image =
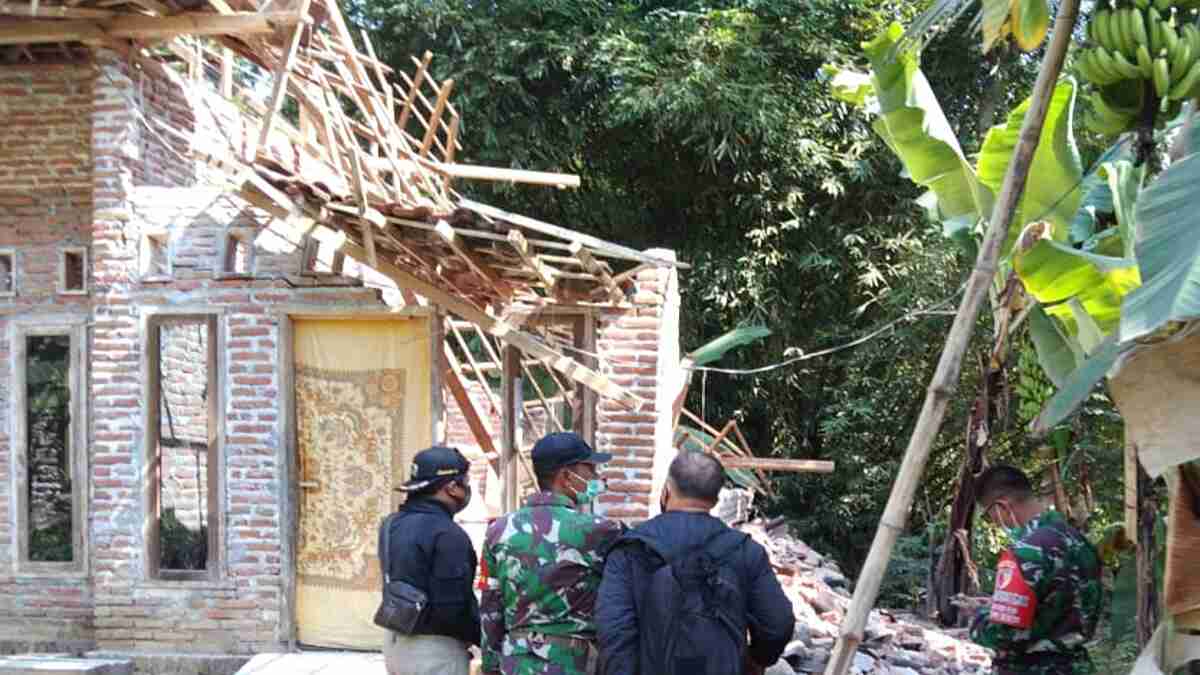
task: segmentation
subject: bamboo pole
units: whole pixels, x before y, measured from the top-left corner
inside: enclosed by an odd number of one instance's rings
[[[997,270],[1000,253],[1025,186],[1053,92],[1061,71],[1078,13],[1079,0],[1063,0],[1059,7],[1052,39],[1043,59],[1016,149],[995,204],[989,227],[940,359],[902,463],[844,620],[824,675],[845,675],[864,636],[866,624],[875,601],[895,543],[903,529],[935,437],[945,416],[947,405],[960,376],[963,358],[973,332],[977,317]]]

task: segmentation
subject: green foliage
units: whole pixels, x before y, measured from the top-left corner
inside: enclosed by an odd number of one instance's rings
[[[1042,304],[1048,314],[1060,320],[1067,335],[1074,336],[1079,334],[1079,325],[1068,303],[1073,300],[1082,305],[1104,334],[1111,332],[1121,320],[1121,300],[1140,283],[1138,268],[1133,261],[1085,252],[1057,242],[1041,240],[1029,250],[1014,255],[1014,267],[1027,291]]]
[[[1043,435],[1064,420],[1082,404],[1091,394],[1097,383],[1104,378],[1120,354],[1120,346],[1113,335],[1109,337],[1096,352],[1081,364],[1067,379],[1059,390],[1047,403],[1042,412],[1032,423],[1031,432],[1036,435]]]
[[[1136,246],[1137,259],[1143,278],[1143,287],[1129,294],[1122,311],[1121,338],[1127,341],[1148,335],[1171,323],[1200,318],[1200,240],[1195,231],[1195,217],[1200,204],[1200,192],[1196,189],[1200,176],[1200,154],[1192,154],[1169,167],[1143,191],[1137,200],[1136,217],[1142,232]]]
[[[201,525],[195,529],[190,528],[177,518],[175,508],[167,508],[163,510],[159,528],[161,556],[160,565],[161,569],[178,570],[203,570],[206,566],[208,555],[207,551],[208,541],[207,526]]]
[[[1031,180],[1027,181],[1003,251],[1009,251],[1017,236],[1028,223],[1045,220],[1051,223],[1053,239],[1064,239],[1080,200],[1079,186],[1083,176],[1083,167],[1073,131],[1073,120],[1076,97],[1076,86],[1073,80],[1067,79],[1057,85],[1047,109],[1045,121],[1030,169]],[[979,155],[978,172],[980,181],[995,193],[999,193],[1005,175],[1014,155],[1022,125],[1031,100],[1027,98],[1008,115],[1005,124],[995,126],[987,134]]]
[[[688,357],[698,367],[719,360],[728,352],[738,347],[750,344],[771,334],[771,330],[762,325],[739,327],[727,332],[689,353]]]

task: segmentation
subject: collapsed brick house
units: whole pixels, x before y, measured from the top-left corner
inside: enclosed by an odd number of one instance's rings
[[[306,644],[330,647],[374,647],[370,613],[378,593],[375,524],[397,504],[412,453],[436,440],[457,443],[477,461],[478,521],[511,505],[529,485],[527,449],[540,432],[572,427],[615,456],[600,511],[623,519],[645,518],[672,453],[670,404],[679,387],[677,265],[669,251],[635,251],[461,198],[453,181],[479,178],[569,185],[573,177],[456,164],[458,120],[447,84],[428,76],[428,56],[410,74],[394,72],[355,46],[334,3],[276,3],[262,14],[253,0],[196,6],[140,0],[135,3],[5,4],[0,22],[0,279],[0,642],[46,641],[118,650],[147,648],[246,653]]]

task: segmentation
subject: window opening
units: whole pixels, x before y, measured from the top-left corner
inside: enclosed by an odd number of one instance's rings
[[[71,562],[75,559],[73,529],[75,498],[72,480],[72,466],[70,366],[71,340],[69,335],[39,335],[26,337],[25,379],[26,389],[26,474],[27,542],[28,560],[32,562]]]
[[[250,241],[242,235],[231,234],[227,236],[223,269],[226,274],[247,275],[252,274],[253,256],[253,249]]]
[[[141,259],[142,268],[141,273],[142,278],[158,278],[170,276],[169,241],[167,233],[146,233],[143,238],[143,247]]]
[[[151,384],[158,390],[152,395],[157,408],[152,420],[155,454],[152,460],[155,468],[152,500],[156,534],[153,538],[151,556],[162,578],[207,578],[215,573],[217,504],[216,441],[215,320],[208,316],[166,319],[152,327]]]
[[[15,294],[15,253],[11,250],[7,251],[0,251],[0,296],[11,296]]]
[[[86,251],[77,249],[69,249],[62,252],[59,283],[59,290],[63,293],[82,293],[86,291]]]

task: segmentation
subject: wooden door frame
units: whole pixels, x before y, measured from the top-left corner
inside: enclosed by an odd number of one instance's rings
[[[282,586],[277,641],[286,644],[289,652],[297,652],[298,623],[296,614],[297,560],[296,542],[299,536],[299,462],[297,442],[297,417],[295,403],[294,322],[300,320],[401,320],[426,317],[430,326],[431,390],[431,438],[436,442],[441,440],[443,408],[441,393],[440,360],[441,335],[438,329],[440,313],[433,307],[423,306],[392,309],[348,311],[340,307],[285,306],[275,312],[278,328],[277,371],[279,375],[281,398],[280,412],[283,441],[278,447],[276,459],[283,485],[280,490],[280,512],[282,516],[281,557],[283,563],[281,567]]]

